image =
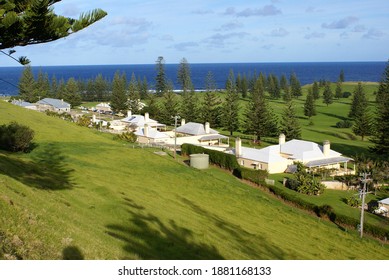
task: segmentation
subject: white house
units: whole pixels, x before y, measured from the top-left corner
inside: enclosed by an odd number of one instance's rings
[[[385,199],[378,201],[378,205],[379,207],[376,211],[375,209],[375,213],[380,214],[385,216],[389,216],[389,198],[385,198]]]
[[[309,168],[324,168],[341,170],[341,164],[344,164],[344,172],[347,172],[347,163],[353,159],[342,156],[340,153],[330,149],[330,141],[324,141],[322,146],[313,142],[295,139],[285,142],[285,135],[281,134],[279,138],[279,144],[266,147],[262,149],[258,149],[242,147],[240,138],[236,138],[236,146],[233,152],[236,156],[239,164],[245,167],[257,169],[266,170],[271,174],[276,173],[280,173],[293,170],[293,162],[297,161],[301,162]]]
[[[62,100],[64,99],[58,100],[60,99],[47,98],[43,98],[45,99],[40,100],[36,103],[37,109],[40,111],[45,111],[47,110],[57,112],[70,112],[70,108],[71,108],[70,104],[64,101]]]
[[[35,110],[37,110],[37,106],[34,104],[21,100],[12,100],[12,102],[11,103],[18,106],[28,109]]]
[[[149,127],[149,125],[145,123],[144,127],[138,129],[135,133],[135,134],[138,138],[137,142],[142,143],[164,143],[164,144],[168,143],[170,138],[171,138],[168,134],[159,131],[155,128]]]
[[[129,110],[126,117],[120,120],[122,123],[132,128],[136,131],[137,131],[141,128],[142,128],[147,124],[149,128],[153,128],[158,129],[166,128],[166,125],[162,124],[161,124],[157,121],[152,119],[149,117],[149,113],[145,113],[145,115],[144,116],[136,114],[133,115]]]
[[[109,103],[102,102],[102,103],[97,104],[95,107],[96,110],[101,113],[106,113],[104,112],[111,113],[112,111],[112,110]]]

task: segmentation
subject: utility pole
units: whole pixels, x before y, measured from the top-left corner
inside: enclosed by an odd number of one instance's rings
[[[363,185],[362,192],[361,191],[362,199],[361,215],[360,224],[360,238],[364,237],[363,236],[363,232],[364,216],[365,201],[366,193],[366,184],[369,179],[367,179],[367,176],[371,174],[365,172],[361,174],[363,177],[362,181]]]
[[[177,121],[180,117],[181,116],[176,116],[178,115],[174,116],[175,122],[174,137],[175,138],[174,141],[174,159],[176,159],[176,151],[177,139],[177,135],[176,131],[177,127]]]

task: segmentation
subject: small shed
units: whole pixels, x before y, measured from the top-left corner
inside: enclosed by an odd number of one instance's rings
[[[378,201],[379,206],[382,207],[387,208],[385,209],[389,210],[389,198],[388,198]]]

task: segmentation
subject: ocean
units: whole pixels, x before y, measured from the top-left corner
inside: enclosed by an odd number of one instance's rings
[[[380,81],[383,73],[386,66],[386,62],[302,62],[298,63],[207,63],[189,64],[191,72],[191,78],[196,90],[200,90],[205,88],[205,80],[208,72],[211,71],[214,77],[217,88],[223,88],[231,70],[233,70],[235,77],[239,74],[250,77],[261,72],[267,75],[273,74],[279,77],[284,74],[288,79],[292,72],[296,74],[302,85],[309,84],[314,81],[325,80],[336,82],[342,69],[346,81],[371,81],[375,82]],[[155,84],[156,68],[154,64],[148,64],[140,65],[100,65],[66,66],[32,66],[33,72],[37,76],[38,72],[48,73],[50,80],[53,75],[59,80],[62,79],[66,80],[72,77],[85,80],[96,77],[100,73],[109,80],[112,80],[116,71],[125,72],[128,82],[131,78],[133,72],[136,77],[146,78],[150,88]],[[0,67],[0,95],[17,95],[19,79],[24,67]],[[165,64],[165,71],[166,77],[173,82],[175,89],[180,89],[177,80],[177,73],[179,64]]]

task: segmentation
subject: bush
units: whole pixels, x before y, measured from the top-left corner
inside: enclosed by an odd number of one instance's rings
[[[352,207],[356,208],[360,206],[361,206],[361,201],[354,196],[352,196],[348,198],[347,197],[345,201],[347,205],[351,206]]]
[[[21,151],[26,152],[30,149],[34,135],[34,131],[27,126],[21,125],[15,122],[12,122],[8,125],[0,125],[0,149],[1,149],[13,152],[17,152]]]
[[[209,159],[212,164],[218,165],[218,166],[232,171],[233,170],[239,168],[239,165],[235,156],[235,155],[213,150],[208,149],[190,144],[183,144],[181,147],[181,151],[183,155],[198,154],[203,154],[201,153],[207,154],[209,155]]]
[[[343,98],[347,98],[351,96],[353,94],[349,92],[343,92]]]
[[[135,132],[126,132],[119,135],[117,135],[116,134],[115,139],[123,140],[131,143],[135,143],[137,139],[137,136],[133,133]]]
[[[353,124],[351,121],[347,120],[342,120],[344,121],[340,121],[336,123],[336,127],[339,128],[350,128],[354,125]]]

